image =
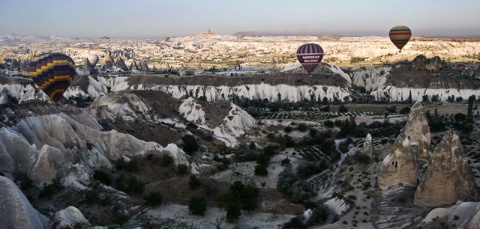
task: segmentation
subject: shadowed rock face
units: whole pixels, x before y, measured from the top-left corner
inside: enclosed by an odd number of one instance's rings
[[[433,151],[430,164],[425,173],[424,179],[421,180],[415,194],[414,203],[419,206],[426,207],[435,207],[453,204],[460,200],[463,201],[475,200],[478,196],[474,179],[468,167],[468,162],[464,152],[463,147],[458,136],[453,131],[449,131]]]
[[[20,189],[16,185],[13,181],[3,176],[0,176],[0,216],[0,228],[44,228],[44,225],[42,223],[41,216],[38,211],[34,209]]]
[[[411,148],[410,141],[407,136],[402,132],[397,138],[395,142],[392,147],[392,151],[385,157],[379,171],[377,182],[379,187],[384,190],[399,184],[403,184],[415,186],[417,183],[417,172],[418,168],[415,154],[412,152]]]
[[[429,130],[428,122],[425,115],[424,109],[421,103],[418,100],[412,107],[409,114],[407,123],[406,123],[404,132],[406,136],[410,137],[410,140],[413,145],[418,145],[421,140],[426,144],[425,147],[429,147],[431,143],[431,134]]]

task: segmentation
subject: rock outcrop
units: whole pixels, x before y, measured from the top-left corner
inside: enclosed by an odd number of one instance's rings
[[[428,122],[425,115],[424,108],[421,103],[418,101],[411,107],[407,122],[404,131],[405,135],[409,137],[412,145],[418,145],[421,140],[426,144],[425,147],[429,147],[431,143],[431,134],[429,130]]]
[[[80,210],[73,206],[70,206],[66,208],[55,213],[54,217],[54,221],[55,229],[66,228],[86,228],[90,226],[89,222],[84,216]]]
[[[195,68],[194,75],[200,75],[204,73],[204,70],[202,66],[200,65],[202,64],[198,64]]]
[[[136,61],[134,59],[130,65],[129,69],[132,70],[139,70],[140,69]]]
[[[363,146],[364,155],[369,156],[367,157],[373,158],[373,150],[374,152],[372,138],[370,133],[368,133],[365,139]]]
[[[429,71],[437,72],[441,70],[443,64],[441,58],[437,56],[435,56],[429,59],[428,60],[425,65],[425,69]]]
[[[124,71],[128,70],[128,68],[124,61],[121,57],[122,56],[118,56],[116,59],[115,64],[117,67]]]
[[[418,55],[420,56],[415,57],[411,64],[411,68],[414,70],[426,70],[436,72],[441,70],[443,66],[443,63],[440,57],[436,56],[432,57],[433,58],[428,58],[423,55]]]
[[[89,58],[84,58],[83,70],[84,69],[88,74],[92,74],[90,73],[93,71],[93,67],[89,60],[87,59]]]
[[[10,228],[14,229],[33,228],[45,228],[42,221],[43,216],[35,209],[32,206],[26,197],[13,181],[6,177],[0,175],[0,216],[0,228]]]
[[[473,77],[475,74],[475,69],[472,67],[469,68],[464,71],[464,75],[468,77]]]
[[[379,187],[384,190],[399,184],[403,184],[415,186],[417,183],[417,173],[418,167],[416,158],[415,154],[411,151],[411,144],[409,138],[402,132],[397,138],[394,144],[393,144],[391,152],[385,157],[381,166],[378,174],[377,181]]]
[[[458,136],[454,132],[450,130],[445,135],[432,153],[430,164],[425,172],[424,179],[420,181],[415,194],[414,203],[419,206],[426,207],[437,207],[456,203],[458,201],[468,201],[476,199],[478,196],[476,185],[468,166],[468,162],[464,152],[463,147]]]
[[[183,64],[182,64],[180,68],[179,69],[179,75],[182,76],[186,76],[187,75],[186,70]]]

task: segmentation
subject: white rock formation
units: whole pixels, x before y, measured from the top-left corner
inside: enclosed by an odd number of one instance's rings
[[[372,138],[370,133],[368,133],[365,139],[365,141],[363,147],[363,151],[364,155],[369,156],[367,157],[373,158],[373,154],[374,150],[373,145]]]
[[[401,184],[409,185],[414,186],[417,184],[417,172],[418,168],[417,163],[417,159],[411,149],[411,145],[410,141],[406,135],[402,132],[400,133],[392,147],[391,151],[384,159],[379,170],[377,180],[378,185],[382,190],[388,189],[396,185]]]
[[[431,143],[431,134],[429,130],[429,126],[426,117],[424,109],[421,103],[418,101],[411,107],[407,122],[405,126],[404,131],[405,135],[410,139],[412,145],[418,145],[420,141],[426,142],[428,147]]]
[[[458,201],[465,201],[476,200],[478,197],[477,187],[473,176],[469,169],[467,158],[464,152],[463,147],[458,136],[452,131],[448,131],[433,151],[429,165],[425,172],[424,179],[420,181],[415,194],[414,203],[419,206],[426,207],[438,207],[455,203]]]
[[[86,219],[80,210],[73,206],[69,206],[69,207],[59,211],[54,214],[54,221],[55,229],[66,228],[74,228],[83,227],[81,228],[89,227],[90,225],[89,221]]]
[[[35,209],[34,209],[26,197],[13,181],[6,177],[0,175],[0,216],[0,228],[18,229],[31,228],[44,228],[44,222],[47,218],[43,216]]]

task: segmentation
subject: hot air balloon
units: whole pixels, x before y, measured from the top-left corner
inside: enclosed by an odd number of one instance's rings
[[[455,66],[456,70],[460,71],[458,72],[463,72],[463,71],[465,68],[465,64],[461,63],[459,63]]]
[[[97,55],[93,54],[89,54],[87,57],[88,60],[92,67],[93,67],[98,63],[99,59],[99,57]]]
[[[320,63],[323,57],[323,49],[318,45],[313,43],[309,43],[307,44],[301,45],[297,50],[297,58],[302,65],[309,74],[313,72],[315,69]]]
[[[411,37],[411,30],[406,26],[401,25],[393,27],[390,31],[389,34],[390,39],[394,44],[400,51],[401,53],[401,50],[408,42]]]
[[[76,72],[76,67],[74,61],[68,56],[64,54],[60,53],[46,53],[35,57],[30,63],[30,76],[36,84],[53,102],[58,103],[69,86]]]

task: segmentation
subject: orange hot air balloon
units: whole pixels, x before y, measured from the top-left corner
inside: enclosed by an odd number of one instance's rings
[[[301,45],[297,50],[297,58],[302,65],[308,73],[312,73],[315,69],[320,63],[323,57],[323,50],[320,45],[312,43],[308,43],[308,44]]]
[[[389,38],[400,51],[401,53],[402,48],[407,44],[411,37],[411,31],[408,27],[403,25],[399,25],[392,28],[389,33]]]

